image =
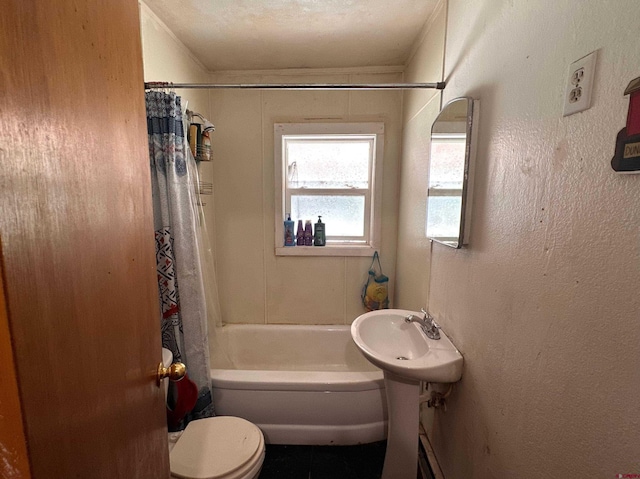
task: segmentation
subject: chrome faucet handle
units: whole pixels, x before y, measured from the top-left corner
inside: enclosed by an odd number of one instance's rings
[[[433,320],[433,317],[423,308],[421,308],[421,312],[422,312],[424,316],[424,320]]]

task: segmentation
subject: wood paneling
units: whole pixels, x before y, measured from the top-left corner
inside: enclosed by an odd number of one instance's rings
[[[143,84],[138,5],[135,0],[85,1],[56,0],[43,2],[10,0],[4,3],[0,23],[0,234],[3,239],[7,300],[33,478],[152,478],[169,476],[163,392],[153,382],[154,365],[160,361],[160,342]]]

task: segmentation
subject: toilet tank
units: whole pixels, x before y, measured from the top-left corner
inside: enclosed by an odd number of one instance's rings
[[[167,368],[171,365],[173,360],[173,356],[171,351],[163,347],[162,350],[162,357],[163,367]],[[166,402],[168,391],[169,381],[168,377],[162,380],[165,396],[165,402]]]

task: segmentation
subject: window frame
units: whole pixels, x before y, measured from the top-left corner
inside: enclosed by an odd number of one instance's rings
[[[384,139],[384,122],[346,122],[342,123],[274,123],[275,204],[275,256],[370,256],[379,246],[381,227],[382,184]],[[332,242],[323,247],[305,246],[283,247],[284,229],[283,221],[287,212],[290,212],[291,192],[303,191],[310,196],[315,192],[325,195],[336,193],[346,196],[353,195],[361,197],[364,189],[356,188],[352,190],[320,188],[287,188],[285,147],[286,138],[323,141],[319,136],[342,138],[350,136],[362,138],[371,137],[374,147],[370,156],[369,181],[368,195],[369,199],[369,211],[367,215],[367,196],[365,192],[364,242],[357,241],[353,238],[341,243]]]

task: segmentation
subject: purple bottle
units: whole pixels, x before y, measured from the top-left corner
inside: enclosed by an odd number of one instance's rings
[[[311,220],[306,220],[305,222],[304,237],[304,245],[307,246],[312,246],[313,244],[313,238],[312,225]]]
[[[296,237],[296,243],[298,246],[302,246],[305,244],[304,231],[302,223],[302,220],[298,220],[297,230]]]

